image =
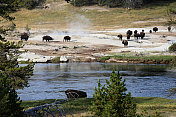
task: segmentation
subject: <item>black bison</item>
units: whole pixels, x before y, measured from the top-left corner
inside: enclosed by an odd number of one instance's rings
[[[126,34],[127,34],[127,39],[131,39],[130,38],[132,34],[132,31],[130,30],[128,30]]]
[[[124,43],[124,47],[127,46],[128,46],[128,41],[127,40],[123,40],[122,43],[123,45]]]
[[[116,36],[119,37],[119,38],[122,42],[122,36],[123,38],[122,34],[120,34]]]
[[[171,26],[169,26],[168,29],[169,33],[171,30]]]
[[[144,30],[143,29],[141,33],[140,31],[140,36],[142,40],[145,36]]]
[[[45,39],[47,43],[47,40],[49,42],[51,40],[55,40],[50,36],[47,35],[42,37],[44,42]]]
[[[149,33],[152,33],[152,30],[150,30]]]
[[[134,38],[135,36],[138,40],[139,38],[143,39],[145,36],[144,30],[141,31],[143,32],[137,33],[137,30],[135,30],[134,33]]]
[[[64,43],[64,41],[67,42],[71,40],[71,37],[69,36],[65,36],[63,40]]]
[[[155,27],[153,29],[154,32],[158,31],[158,29],[159,28]]]
[[[82,91],[69,89],[65,91],[65,93],[68,99],[69,98],[86,98],[87,96],[86,92],[84,92]]]
[[[134,32],[134,37],[136,37],[138,39],[140,36],[140,34],[136,32],[138,32],[136,29]]]
[[[21,40],[23,40],[27,41],[29,37],[29,36],[26,32],[22,32],[24,33],[21,33]]]
[[[68,3],[71,1],[69,0],[64,0]]]

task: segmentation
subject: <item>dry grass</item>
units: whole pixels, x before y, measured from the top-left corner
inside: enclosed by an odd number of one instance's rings
[[[92,24],[91,30],[92,29],[101,30],[110,29],[114,29],[124,27],[143,27],[157,25],[164,25],[164,22],[167,21],[166,11],[167,7],[167,4],[164,4],[155,6],[151,5],[141,9],[133,10],[129,10],[122,8],[113,8],[101,7],[101,11],[99,6],[91,6],[91,8],[85,7],[74,7],[70,4],[68,4],[64,1],[60,0],[47,0],[47,4],[50,4],[51,7],[48,9],[35,9],[31,10],[21,9],[17,12],[11,15],[16,17],[15,22],[18,28],[24,28],[28,24],[30,28],[39,29],[69,29],[68,25],[71,21],[75,14],[79,14],[84,16],[90,20]],[[154,22],[134,23],[132,22],[137,22],[135,21],[156,21]],[[176,5],[176,2],[173,3],[169,5],[172,6]]]

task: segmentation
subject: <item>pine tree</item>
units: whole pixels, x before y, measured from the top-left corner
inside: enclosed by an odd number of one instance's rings
[[[5,76],[5,74],[1,72],[0,75],[0,116],[3,117],[23,117],[23,110],[22,112],[23,108],[19,105],[21,104],[20,98],[18,98],[17,94],[13,87],[9,84],[9,80],[7,76],[6,74]]]
[[[28,79],[33,73],[33,68],[34,64],[30,63],[25,66],[20,66],[17,60],[21,52],[18,50],[23,47],[23,45],[21,41],[17,43],[8,41],[4,38],[1,36],[7,34],[6,32],[10,30],[14,30],[15,26],[15,24],[12,24],[14,25],[10,28],[6,28],[6,26],[1,26],[0,24],[0,117],[22,117],[23,115],[23,108],[20,107],[21,102],[15,90],[15,89],[19,88],[23,88],[28,85]],[[13,23],[14,17],[9,16],[9,12],[10,13],[14,11],[18,8],[18,4],[19,0],[0,0],[0,16],[1,22],[3,18],[5,20]]]
[[[103,86],[102,87],[99,80],[98,87],[99,88],[95,88],[95,93],[93,96],[94,100],[92,103],[91,111],[94,112],[95,115],[102,117],[134,117],[136,114],[136,105],[133,101],[133,98],[131,97],[131,93],[126,94],[127,89],[125,84],[125,80],[122,81],[122,77],[120,76],[119,72],[117,73],[115,73],[114,69],[110,77],[110,80],[106,80],[106,84]]]

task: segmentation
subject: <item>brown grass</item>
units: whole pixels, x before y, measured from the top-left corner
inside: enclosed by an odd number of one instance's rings
[[[70,21],[71,21],[75,14],[78,14],[83,15],[91,21],[92,25],[91,29],[101,30],[110,29],[114,29],[124,27],[144,27],[156,25],[164,25],[165,21],[167,21],[166,11],[167,7],[167,4],[155,6],[146,6],[145,8],[133,10],[129,10],[122,8],[113,8],[101,7],[101,11],[99,6],[91,6],[91,8],[85,7],[74,7],[70,4],[68,4],[64,1],[58,0],[53,0],[56,2],[52,2],[52,0],[47,0],[47,3],[49,3],[51,7],[48,9],[35,9],[31,10],[21,9],[17,12],[11,15],[16,17],[15,22],[17,26],[17,28],[22,28],[24,29],[27,24],[28,24],[30,28],[39,29],[68,29],[68,25]],[[157,21],[155,22],[134,23],[132,22],[137,22],[135,21]],[[176,5],[176,2],[173,3],[169,5]]]

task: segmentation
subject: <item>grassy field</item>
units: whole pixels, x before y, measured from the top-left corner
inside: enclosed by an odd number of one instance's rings
[[[176,100],[172,99],[161,98],[155,97],[135,97],[134,100],[136,102],[137,106],[137,113],[139,114],[143,114],[147,116],[148,115],[156,115],[156,113],[158,113],[162,116],[165,117],[176,116]],[[63,105],[74,115],[78,117],[81,116],[92,116],[92,115],[89,111],[89,106],[91,106],[91,101],[94,99],[92,98],[86,98],[82,99],[76,99],[68,102],[64,104]],[[37,106],[54,102],[56,100],[52,99],[47,99],[49,100],[30,101],[24,101],[22,102],[22,106],[26,109]]]
[[[168,19],[166,13],[168,6],[175,6],[176,2],[168,3],[163,1],[161,2],[157,2],[146,6],[140,9],[128,10],[124,8],[107,8],[106,6],[102,7],[94,6],[78,7],[74,7],[70,4],[67,4],[65,1],[61,0],[47,0],[46,3],[51,5],[49,9],[35,9],[31,10],[21,9],[17,12],[12,14],[11,15],[16,17],[15,22],[17,26],[17,28],[21,28],[24,29],[27,24],[28,24],[30,28],[35,29],[54,29],[52,30],[59,29],[68,29],[70,23],[74,18],[76,14],[83,16],[88,19],[91,23],[90,29],[97,30],[113,29],[125,27],[146,27],[155,25],[165,25]],[[142,23],[134,23],[138,21],[145,21]]]

